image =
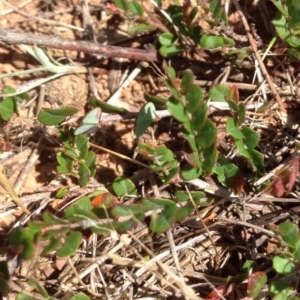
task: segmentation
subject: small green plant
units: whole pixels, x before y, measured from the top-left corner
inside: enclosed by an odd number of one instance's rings
[[[288,52],[291,60],[296,62],[300,60],[300,21],[299,17],[300,11],[300,6],[298,1],[288,0],[287,1],[281,0],[272,0],[278,10],[274,18],[273,23],[276,29],[278,36],[289,45]]]

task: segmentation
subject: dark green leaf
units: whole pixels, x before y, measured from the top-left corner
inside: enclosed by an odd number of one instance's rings
[[[254,165],[261,174],[264,174],[265,172],[264,162],[264,158],[263,154],[258,151],[254,149],[248,149],[248,152],[251,158]]]
[[[35,251],[34,236],[30,230],[28,229],[17,229],[13,230],[9,237],[9,244],[11,245],[22,246],[23,248],[21,255],[22,259],[27,259],[31,258],[34,254]]]
[[[62,246],[58,251],[57,249],[56,255],[59,257],[68,257],[74,254],[77,250],[80,244],[82,239],[82,235],[81,232],[77,231],[75,231],[70,234],[70,235],[67,236],[65,241]]]
[[[124,113],[128,112],[126,109],[119,107],[111,105],[103,101],[100,101],[95,98],[91,98],[90,97],[89,102],[93,107],[96,107],[101,108],[102,111],[106,113]],[[97,112],[97,115],[96,113],[94,118],[92,115],[91,121],[93,121],[93,124],[96,125],[98,124],[100,116],[100,112],[96,110],[94,113]],[[85,122],[86,123],[90,124],[87,119]]]
[[[168,99],[157,96],[146,94],[144,94],[144,97],[147,102],[151,102],[162,107],[167,103]]]
[[[254,149],[257,145],[259,141],[260,135],[259,137],[259,133],[258,133],[252,129],[246,126],[242,128],[242,132],[245,138],[244,140],[245,144],[246,145],[248,149]]]
[[[246,149],[245,148],[244,142],[241,138],[240,140],[236,140],[236,144],[238,152],[245,157],[245,158],[250,159],[251,157],[249,152],[251,149],[249,151]]]
[[[217,131],[216,127],[210,119],[207,119],[205,123],[201,129],[200,132],[197,137],[197,143],[199,147],[206,148],[213,144],[216,141]]]
[[[112,186],[114,191],[116,194],[116,195],[120,197],[126,195],[137,195],[137,190],[133,182],[129,179],[125,177],[117,177],[114,181]]]
[[[76,139],[76,146],[79,151],[79,158],[81,159],[85,159],[86,155],[87,156],[89,145],[87,137],[83,135],[78,135]]]
[[[155,115],[156,110],[154,104],[150,102],[143,106],[138,115],[136,121],[134,133],[135,137],[138,138],[142,135],[151,124],[156,117],[156,113]]]
[[[191,196],[194,203],[195,202],[197,204],[199,203],[201,198],[205,198],[206,196],[206,194],[204,192],[200,191],[193,191],[189,192],[189,193],[185,191],[179,190],[180,191],[176,191],[175,194],[176,200],[180,202],[183,202],[191,200]]]
[[[45,256],[52,252],[56,250],[60,247],[62,243],[60,239],[56,235],[55,237],[51,236],[49,237],[48,238],[48,244],[44,246],[43,245],[43,249],[41,253],[42,256]]]
[[[200,102],[197,108],[197,111],[193,113],[193,116],[191,121],[191,125],[192,129],[195,133],[200,133],[198,132],[202,131],[202,128],[206,122],[207,118],[207,106],[205,102]]]
[[[73,115],[73,114],[77,113],[78,110],[74,108],[64,108],[62,109],[42,109],[38,116],[38,121],[42,124],[47,126],[56,125],[57,125],[63,122],[67,116]]]
[[[144,12],[142,7],[141,4],[135,1],[130,1],[132,2],[128,2],[128,10],[134,15],[142,16]]]
[[[194,76],[191,72],[187,71],[188,72],[185,72],[182,78],[181,85],[181,94],[186,95],[189,93],[193,85],[194,77]]]
[[[129,3],[125,0],[114,0],[114,4],[117,5],[115,6],[125,11],[128,9],[128,4],[126,3]]]
[[[193,113],[197,112],[199,104],[203,102],[203,93],[202,89],[198,86],[196,85],[192,85],[191,89],[190,89],[188,94],[186,95],[187,107],[186,105],[187,111],[191,114],[195,114]]]
[[[94,152],[93,151],[89,151],[87,154],[87,155],[85,159],[86,166],[89,168],[91,178],[92,177],[94,177],[96,172],[96,156]]]
[[[166,206],[164,210],[160,214],[156,215],[152,215],[152,218],[150,222],[150,226],[149,226],[151,230],[152,231],[156,233],[161,233],[166,231],[171,228],[171,227],[175,222],[178,208],[176,206],[174,202],[173,203],[173,204]]]
[[[98,219],[97,216],[92,213],[93,205],[92,207],[91,201],[88,197],[84,196],[74,203],[68,207],[65,211],[65,215],[66,219],[73,221],[81,220],[85,218],[90,218],[96,220]]]
[[[238,110],[237,114],[238,118],[236,121],[236,123],[237,127],[241,126],[243,124],[245,117],[246,108],[244,103],[242,102],[240,102],[238,106]]]
[[[86,186],[88,184],[89,180],[90,174],[89,170],[87,166],[83,164],[81,164],[79,168],[79,182],[81,186]]]
[[[111,211],[111,215],[114,217],[129,216],[133,216],[137,214],[140,214],[148,212],[148,210],[149,210],[147,206],[142,204],[135,204],[133,205],[117,205],[113,207]]]
[[[212,172],[212,170],[216,162],[217,158],[217,153],[216,142],[213,143],[213,144],[206,148],[204,150],[202,154],[204,159],[202,166],[203,172],[205,172],[205,175],[203,176],[210,176]]]
[[[238,110],[238,106],[233,100],[229,99],[225,101],[228,103],[230,109],[235,113],[237,113],[239,109]]]

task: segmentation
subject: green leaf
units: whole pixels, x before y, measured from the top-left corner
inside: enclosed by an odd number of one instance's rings
[[[233,100],[229,99],[225,101],[228,103],[229,107],[231,110],[232,111],[235,113],[239,112],[238,111],[238,106]]]
[[[41,253],[42,256],[45,256],[52,252],[56,250],[60,247],[62,243],[60,239],[56,236],[55,237],[51,236],[49,237],[48,238],[48,244],[44,246],[43,245],[43,249]]]
[[[245,125],[242,129],[242,132],[244,136],[244,142],[248,149],[254,149],[257,145],[259,141],[260,136],[259,135],[259,134],[252,129],[246,126]]]
[[[209,92],[209,97],[212,102],[226,102],[226,98],[228,94],[229,88],[229,87],[218,85],[220,86],[215,86],[210,89]]]
[[[70,299],[71,300],[91,300],[91,298],[85,294],[81,292],[79,293]]]
[[[248,152],[254,165],[261,174],[263,174],[265,173],[264,160],[264,155],[258,151],[254,149],[248,149],[247,153]]]
[[[281,299],[283,300],[287,300],[286,299],[289,293],[289,283],[285,280],[277,280],[271,284],[270,289],[270,295],[273,296],[277,295],[281,293],[286,294],[286,298]],[[273,297],[272,299],[274,299]]]
[[[129,179],[125,177],[117,177],[114,181],[112,185],[113,189],[117,196],[122,197],[120,196],[129,195],[137,195],[137,190],[133,182]]]
[[[89,180],[90,174],[89,170],[87,166],[83,164],[81,164],[79,168],[79,180],[80,186],[86,186],[88,184]]]
[[[273,262],[273,266],[277,273],[286,275],[289,274],[293,273],[296,269],[296,267],[295,265],[290,259],[278,256],[274,256],[272,260]]]
[[[227,120],[227,123],[226,128],[228,133],[232,136],[237,139],[243,139],[244,137],[243,133],[237,128],[233,119],[234,118],[229,117]]]
[[[167,103],[168,110],[169,110],[174,118],[183,124],[185,128],[189,133],[191,132],[190,123],[189,119],[185,111],[184,107],[182,103],[177,101],[174,97],[170,97],[168,102]]]
[[[174,82],[176,78],[176,73],[174,68],[172,67],[167,67],[166,70],[168,77],[172,82]]]
[[[153,25],[149,24],[135,23],[130,23],[128,30],[129,35],[134,36],[141,33],[153,31],[157,29],[157,27]]]
[[[204,192],[200,191],[193,191],[189,192],[189,193],[185,191],[179,190],[180,191],[176,191],[175,194],[176,200],[180,202],[190,201],[192,196],[192,199],[196,204],[199,203],[201,198],[205,198],[206,196],[206,194]]]
[[[187,107],[186,105],[187,111],[191,114],[195,114],[193,113],[197,112],[199,104],[201,104],[203,101],[203,93],[202,89],[198,86],[196,85],[192,85],[187,95],[186,94]]]
[[[57,125],[63,122],[67,116],[73,115],[73,114],[77,113],[78,110],[74,108],[64,108],[62,109],[42,109],[38,116],[38,121],[42,124],[47,126],[56,125]]]
[[[126,3],[129,3],[125,0],[114,0],[114,3],[116,6],[117,7],[120,9],[124,10],[125,12],[128,8],[128,4]]]
[[[200,46],[205,49],[214,49],[225,46],[224,45],[224,41],[223,37],[220,36],[208,35],[203,34],[201,37],[200,42]]]
[[[85,125],[82,125],[77,128],[76,129],[74,133],[74,135],[79,135],[85,133],[94,128],[97,128],[97,126],[88,124],[83,124]]]
[[[57,249],[56,255],[59,257],[68,257],[74,254],[77,250],[80,244],[82,239],[82,235],[81,232],[77,231],[74,231],[66,237],[66,239],[62,246],[58,251]]]
[[[203,176],[210,176],[212,172],[212,170],[216,162],[218,154],[217,151],[216,142],[213,143],[213,144],[206,148],[204,150],[202,154],[204,159],[202,166],[203,172],[206,174]]]
[[[198,9],[196,6],[192,8],[190,12],[189,17],[190,22],[196,17],[198,10]]]
[[[126,109],[119,107],[111,105],[103,101],[100,101],[95,98],[91,98],[90,97],[89,102],[92,106],[98,108],[96,107],[101,108],[102,111],[106,113],[124,113],[128,112]],[[97,125],[99,121],[101,115],[101,111],[97,110],[92,110],[90,113],[93,111],[92,115],[94,112],[95,116],[92,116],[94,126],[95,125]],[[88,123],[88,119],[85,119],[85,123]]]
[[[85,218],[90,218],[95,220],[99,218],[96,215],[92,213],[93,205],[92,207],[91,201],[88,197],[84,196],[74,203],[67,208],[64,213],[67,220],[74,221],[81,220]]]
[[[91,178],[92,177],[94,177],[96,172],[96,156],[94,152],[93,151],[89,151],[87,154],[87,156],[85,158],[85,162],[87,167],[89,168]]]
[[[98,107],[95,108],[89,112],[87,114],[83,119],[83,121],[82,121],[84,125],[97,125],[99,122],[101,115],[101,109]]]
[[[249,149],[249,151],[245,148],[244,142],[241,138],[240,140],[236,140],[236,144],[238,152],[245,157],[245,158],[250,159],[251,157],[249,152],[250,150],[254,150],[253,149]]]
[[[200,102],[197,108],[197,112],[196,112],[191,120],[191,126],[193,131],[197,133],[198,132],[202,131],[202,127],[203,127],[207,120],[207,106],[205,102]]]
[[[148,102],[152,102],[152,103],[162,107],[164,107],[168,100],[168,99],[153,95],[150,95],[145,93],[144,95],[144,99]]]
[[[28,279],[28,282],[27,280],[28,285],[35,288],[43,297],[48,298],[49,298],[49,295],[47,291],[39,282],[32,279]]]
[[[194,76],[191,72],[187,71],[188,72],[185,72],[182,78],[181,85],[181,94],[186,95],[189,93],[193,85],[194,77]]]
[[[175,45],[171,45],[169,46],[164,46],[160,47],[159,52],[163,57],[171,57],[176,55],[184,51],[185,49],[182,47]]]
[[[293,245],[298,241],[299,237],[299,232],[298,227],[294,224],[290,222],[284,222],[280,224],[279,223],[278,228],[280,234],[285,242],[290,245]]]
[[[156,117],[156,113],[155,115],[156,110],[154,104],[150,102],[143,106],[138,115],[136,121],[134,133],[135,138],[139,138],[146,130],[151,124]]]
[[[113,207],[111,211],[111,215],[114,217],[129,216],[133,216],[137,214],[143,214],[147,212],[149,210],[147,206],[142,204],[135,204],[131,205],[117,205]]]
[[[159,43],[163,46],[168,46],[172,45],[172,44],[174,40],[174,35],[168,32],[160,34],[158,40],[159,38]]]
[[[161,233],[166,231],[171,228],[171,226],[175,223],[176,219],[177,212],[178,210],[174,202],[173,204],[166,206],[162,213],[161,213],[157,215],[152,215],[151,221],[150,222],[150,226],[149,226],[151,230],[152,231],[156,233]]]
[[[237,127],[241,126],[243,124],[245,117],[246,108],[244,103],[242,102],[240,102],[238,106],[238,110],[237,114],[238,118],[236,121],[236,123]]]
[[[34,254],[35,250],[34,237],[32,233],[29,229],[16,229],[14,230],[13,230],[9,237],[9,243],[10,245],[21,246],[23,247],[22,251],[21,256],[23,259],[27,259],[31,258]]]
[[[3,120],[6,121],[10,120],[15,110],[15,103],[13,99],[11,98],[5,98],[0,104],[0,113]]]
[[[87,137],[83,135],[78,135],[75,141],[77,149],[79,150],[79,158],[81,159],[85,159],[86,155],[87,156],[89,145]]]
[[[293,245],[292,251],[293,255],[298,262],[300,262],[300,240],[298,236],[298,240]]]
[[[267,275],[264,273],[266,272],[255,272],[249,276],[247,286],[248,295],[252,298],[253,298],[257,297],[264,286],[267,282]]]
[[[69,189],[65,187],[63,187],[59,189],[56,193],[55,197],[59,199],[63,198],[65,196],[69,193]]]
[[[130,1],[132,2],[128,2],[128,10],[134,15],[143,16],[143,14],[144,12],[142,7],[141,4],[135,1]]]
[[[197,137],[197,143],[199,147],[206,148],[213,144],[216,141],[217,131],[216,127],[210,119],[207,119],[205,123],[201,129],[200,132]]]
[[[181,176],[184,180],[188,181],[193,180],[197,178],[199,178],[202,173],[202,169],[203,168],[199,167],[196,168],[186,164],[187,165],[184,165],[181,171]]]

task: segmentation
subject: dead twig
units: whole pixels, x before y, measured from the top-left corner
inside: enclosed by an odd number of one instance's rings
[[[0,28],[0,41],[10,44],[15,45],[17,44],[34,45],[34,44],[40,47],[48,47],[52,48],[68,50],[80,52],[91,54],[95,54],[102,55],[107,58],[110,57],[115,57],[126,58],[141,61],[149,61],[158,62],[157,53],[153,48],[145,50],[141,49],[119,47],[115,46],[103,45],[91,42],[66,39],[57,36],[37,35],[29,33],[22,33],[13,31],[6,28]]]

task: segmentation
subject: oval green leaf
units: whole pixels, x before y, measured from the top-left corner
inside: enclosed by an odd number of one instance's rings
[[[233,118],[229,117],[227,120],[227,123],[226,128],[228,133],[232,136],[237,139],[243,139],[244,137],[243,133],[236,127],[235,123]]]
[[[78,110],[74,108],[65,108],[61,109],[42,109],[38,116],[38,121],[42,124],[48,126],[57,125],[63,122],[67,116],[73,115],[73,114],[77,113]]]
[[[74,254],[77,250],[80,244],[82,239],[82,235],[81,232],[77,231],[74,231],[66,237],[66,239],[62,246],[58,251],[57,249],[56,255],[59,257],[68,257]]]
[[[133,182],[129,179],[125,177],[117,177],[114,181],[112,185],[113,189],[117,196],[122,197],[120,196],[129,195],[137,195],[137,190]]]
[[[135,127],[134,134],[135,138],[139,138],[146,130],[151,124],[156,117],[156,113],[155,115],[156,110],[154,104],[150,102],[145,105],[144,106],[140,111],[137,117]]]

